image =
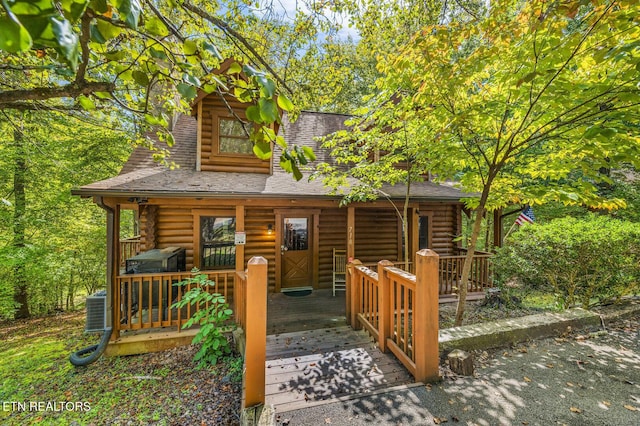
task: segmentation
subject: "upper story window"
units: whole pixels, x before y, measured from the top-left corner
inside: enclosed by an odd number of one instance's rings
[[[244,155],[249,154],[253,155],[253,144],[248,136],[253,126],[249,123],[244,124],[238,120],[233,118],[229,118],[219,117],[218,128],[219,152],[222,154],[240,154]]]

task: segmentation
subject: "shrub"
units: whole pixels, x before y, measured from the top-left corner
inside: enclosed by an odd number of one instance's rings
[[[188,328],[196,324],[200,325],[200,329],[191,342],[195,344],[201,343],[201,347],[194,357],[200,367],[216,364],[220,358],[231,353],[231,349],[228,340],[221,330],[226,322],[231,318],[232,312],[225,300],[224,296],[218,293],[210,293],[207,289],[215,287],[215,282],[208,279],[207,274],[198,274],[198,269],[194,268],[191,272],[195,275],[174,285],[179,286],[191,286],[192,288],[184,294],[181,300],[175,303],[172,307],[180,309],[188,305],[194,306],[199,305],[200,309],[183,325],[183,329]]]
[[[564,308],[579,304],[586,308],[595,303],[600,303],[617,299],[626,294],[637,292],[640,275],[640,224],[623,221],[606,216],[590,214],[584,218],[578,219],[568,217],[554,220],[546,224],[536,224],[523,227],[511,236],[495,257],[495,270],[498,283],[515,278],[526,288],[553,292],[559,305]]]

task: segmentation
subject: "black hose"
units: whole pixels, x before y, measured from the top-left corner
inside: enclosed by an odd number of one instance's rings
[[[112,327],[106,327],[99,344],[90,346],[75,352],[71,354],[69,360],[75,366],[86,366],[98,360],[106,348],[112,333]]]

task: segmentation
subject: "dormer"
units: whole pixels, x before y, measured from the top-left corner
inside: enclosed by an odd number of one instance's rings
[[[245,111],[250,104],[240,102],[230,96],[224,97],[216,92],[199,98],[194,106],[194,114],[197,120],[197,153],[196,170],[201,171],[259,173],[271,174],[271,161],[258,159],[253,152],[253,144],[248,135],[251,130],[251,125],[246,118]]]
[[[272,162],[268,160],[261,160],[253,154],[253,142],[248,138],[254,126],[246,117],[246,110],[253,103],[243,102],[228,94],[216,91],[208,94],[201,90],[192,104],[192,115],[196,117],[197,123],[197,153],[196,170],[206,172],[229,172],[270,174],[272,170]],[[218,73],[225,72],[236,62],[230,59],[222,63]],[[241,72],[233,76],[240,80],[248,80]]]

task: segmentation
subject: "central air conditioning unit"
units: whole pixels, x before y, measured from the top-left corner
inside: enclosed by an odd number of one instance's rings
[[[86,319],[85,332],[103,332],[107,326],[106,292],[107,291],[103,290],[86,297]]]

